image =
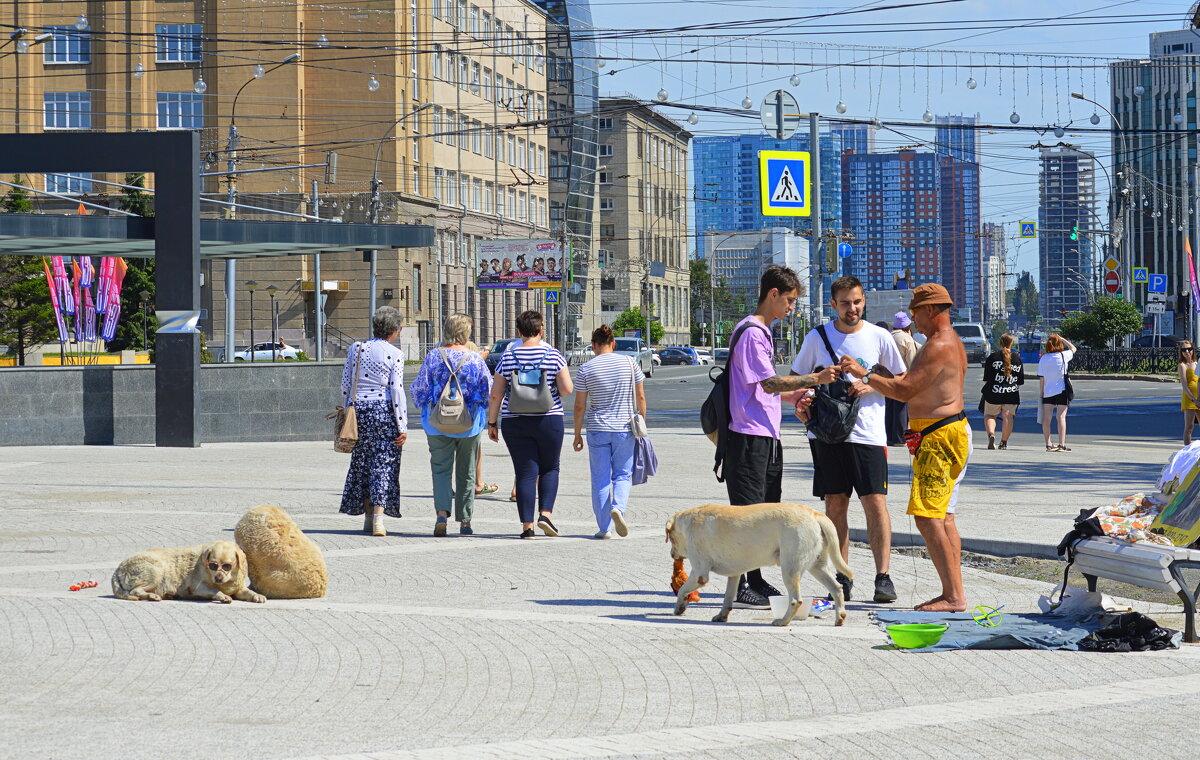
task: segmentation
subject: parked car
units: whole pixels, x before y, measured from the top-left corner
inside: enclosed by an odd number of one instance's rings
[[[504,339],[496,342],[493,346],[485,361],[489,371],[494,374],[505,350],[514,344],[520,343],[517,339]]]
[[[680,351],[687,355],[691,360],[690,364],[696,365],[702,364],[700,358],[695,348],[689,346],[685,347],[681,346],[675,346],[668,349]]]
[[[1143,335],[1134,340],[1133,347],[1168,347],[1173,348],[1186,339],[1175,335],[1161,335],[1157,336],[1151,335]]]
[[[658,351],[652,349],[652,362],[655,367],[661,366],[662,362]]]
[[[729,348],[716,348],[713,353],[715,363],[723,366],[727,364],[729,356]]]
[[[695,358],[690,354],[679,348],[666,348],[659,352],[663,366],[678,365],[693,366],[696,362]]]
[[[715,364],[715,360],[713,352],[709,349],[704,348],[695,349],[701,365],[711,365]]]
[[[991,352],[990,344],[987,338],[987,334],[982,324],[976,323],[953,323],[953,328],[961,339],[969,361],[975,361],[982,362]]]
[[[616,337],[614,353],[630,356],[636,359],[644,374],[648,377],[652,376],[654,367],[653,354],[640,338]]]
[[[250,361],[253,351],[253,361],[272,361],[273,358],[277,360],[295,360],[299,358],[299,350],[280,341],[275,343],[270,342],[254,344],[252,349],[246,349],[233,354],[234,361]]]

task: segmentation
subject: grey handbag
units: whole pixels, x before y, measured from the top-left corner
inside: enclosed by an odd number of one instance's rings
[[[510,372],[509,381],[507,410],[509,414],[521,415],[542,415],[550,412],[555,403],[545,371],[542,365],[549,352],[547,348],[535,364],[522,365],[518,359],[517,366]]]
[[[637,411],[636,378],[637,370],[637,360],[631,358],[631,372],[633,396],[633,408],[634,412],[630,420],[630,426],[632,434],[638,438],[645,438],[649,435],[646,421],[642,415]]]
[[[429,416],[429,423],[442,434],[451,435],[466,432],[474,426],[474,419],[467,408],[458,376],[458,372],[468,357],[465,352],[455,367],[451,367],[445,350],[439,346],[438,350],[443,362],[449,371],[449,375],[440,395]]]

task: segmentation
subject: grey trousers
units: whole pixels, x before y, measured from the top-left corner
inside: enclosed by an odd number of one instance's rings
[[[469,438],[456,438],[440,435],[427,435],[432,473],[435,510],[450,512],[452,500],[455,520],[459,522],[471,522],[475,498],[475,475],[477,450],[480,444],[481,433]]]

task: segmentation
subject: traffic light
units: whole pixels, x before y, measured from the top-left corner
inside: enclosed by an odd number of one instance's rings
[[[1079,229],[1077,225],[1074,225],[1070,237],[1071,241],[1077,241],[1079,236]]]

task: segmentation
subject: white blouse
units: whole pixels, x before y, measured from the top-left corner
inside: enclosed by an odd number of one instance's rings
[[[391,403],[400,433],[407,433],[407,403],[404,388],[404,357],[401,351],[384,339],[374,338],[364,342],[355,342],[348,350],[342,381],[343,406],[351,403],[350,395],[354,386],[357,363],[358,383],[353,403],[385,400]],[[359,361],[360,348],[362,353]]]

